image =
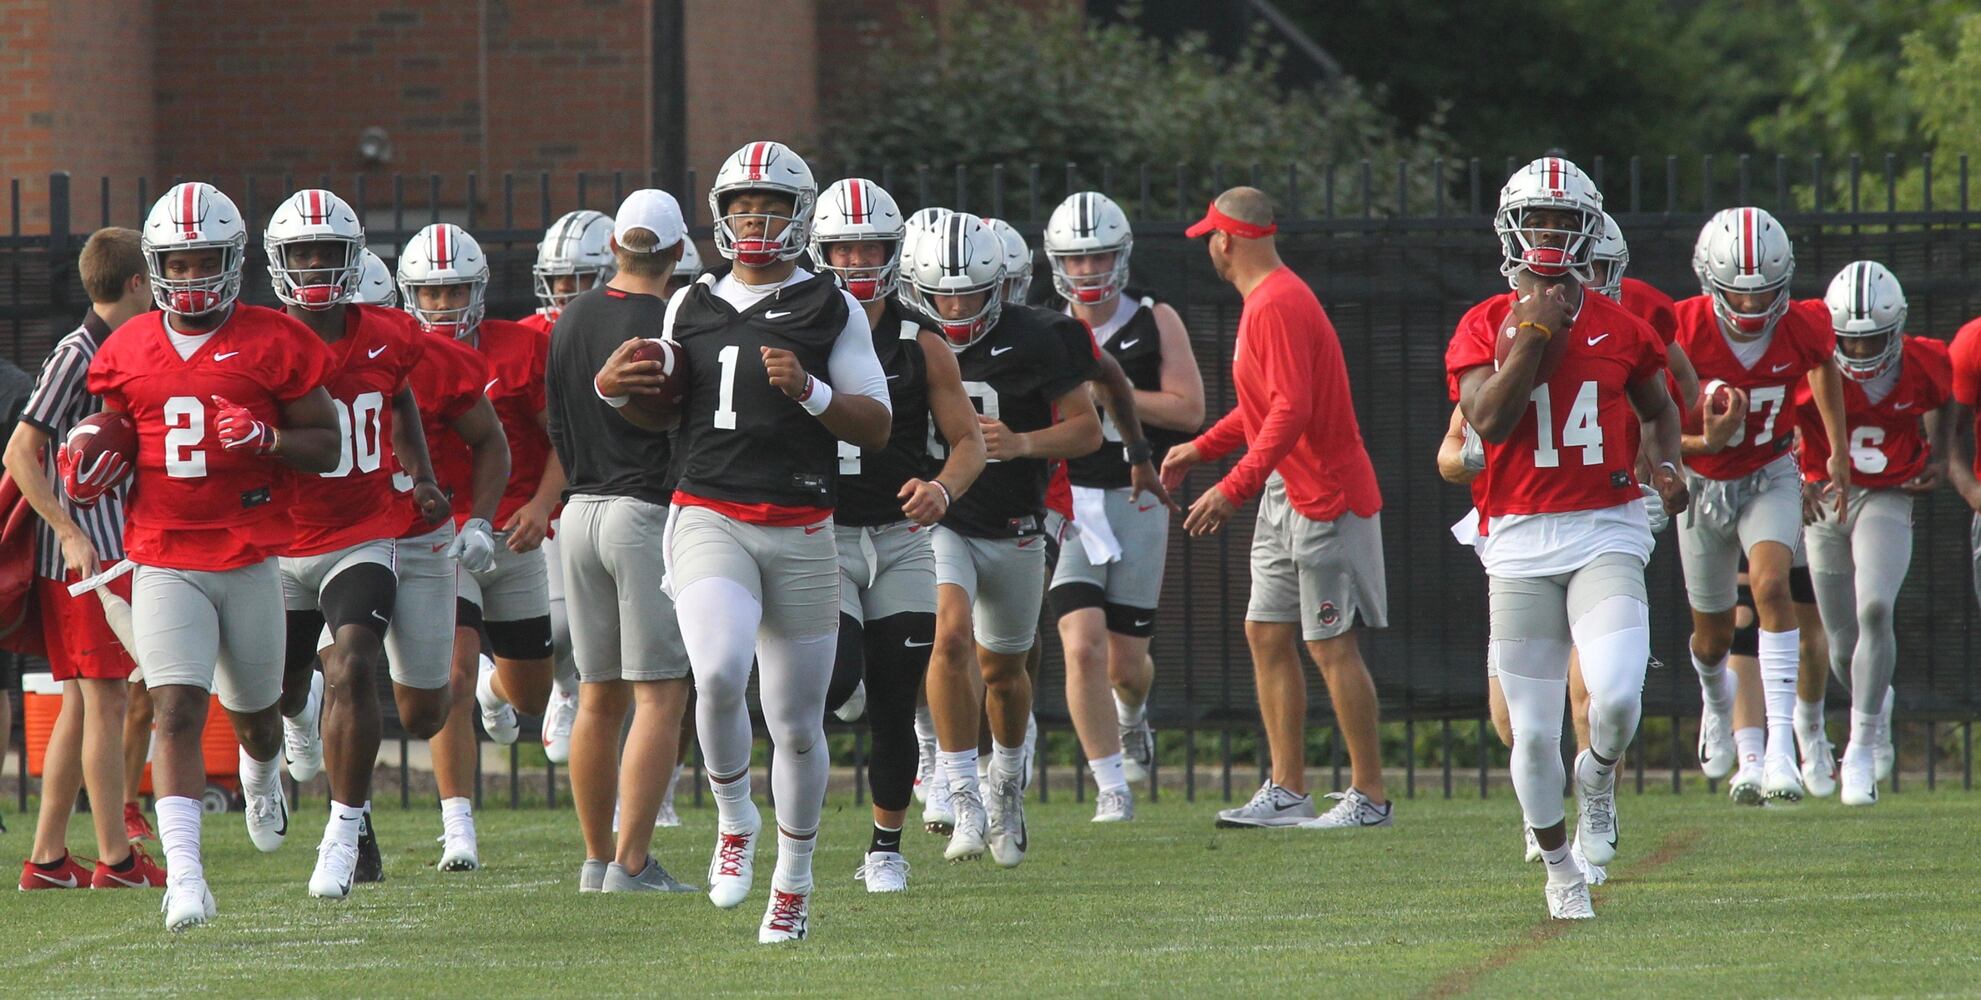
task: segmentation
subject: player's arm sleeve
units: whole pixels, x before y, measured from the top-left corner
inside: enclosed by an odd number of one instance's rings
[[[1218,487],[1232,503],[1240,506],[1262,491],[1268,477],[1298,442],[1313,407],[1313,393],[1318,389],[1323,344],[1332,340],[1333,332],[1323,319],[1303,336],[1283,309],[1266,309],[1257,315],[1247,331],[1254,336],[1248,348],[1257,348],[1268,394],[1268,405],[1246,455],[1226,475]]]
[[[848,392],[876,400],[892,414],[886,375],[874,350],[871,331],[863,308],[849,294],[841,292],[848,298],[849,313],[846,323],[833,345],[828,360],[827,380],[835,394]]]
[[[58,347],[46,360],[21,415],[21,420],[52,437],[55,429],[55,423],[74,403],[77,398],[87,393],[86,384],[91,368],[82,353],[72,348]]]

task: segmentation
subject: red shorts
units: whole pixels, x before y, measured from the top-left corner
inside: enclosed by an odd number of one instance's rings
[[[74,598],[67,593],[68,582],[36,579],[36,592],[46,649],[53,679],[59,681],[81,678],[115,680],[127,680],[135,667],[134,660],[118,639],[107,621],[101,600],[93,591]],[[133,574],[126,573],[109,584],[110,591],[129,601]]]

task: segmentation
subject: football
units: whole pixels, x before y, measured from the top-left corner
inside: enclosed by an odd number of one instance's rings
[[[671,341],[650,338],[634,351],[634,361],[652,361],[661,363],[664,381],[658,394],[634,394],[629,404],[638,408],[650,418],[670,421],[678,418],[688,382],[684,353]]]
[[[71,499],[80,502],[93,502],[95,498],[114,489],[129,477],[136,464],[139,446],[137,429],[133,420],[127,413],[106,411],[94,414],[80,421],[69,433],[64,443],[80,479],[107,462],[114,465],[121,460],[122,470],[109,481],[96,483],[81,496],[72,495]]]

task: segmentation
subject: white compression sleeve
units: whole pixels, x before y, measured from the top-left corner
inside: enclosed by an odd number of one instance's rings
[[[1512,781],[1528,827],[1542,830],[1562,822],[1565,816],[1563,797],[1565,773],[1561,757],[1562,722],[1567,688],[1568,643],[1546,639],[1493,640],[1488,647],[1507,703],[1512,732],[1511,767]]]
[[[1635,734],[1641,716],[1642,694],[1650,652],[1648,606],[1631,596],[1611,596],[1599,602],[1570,625],[1589,692],[1591,749],[1601,758],[1613,762],[1619,759]]]
[[[772,785],[779,825],[784,831],[804,837],[818,829],[829,771],[829,755],[823,727],[826,697],[837,649],[837,633],[794,639],[766,635],[761,640],[758,653],[761,671],[760,700],[773,747]]]
[[[843,290],[849,309],[846,324],[835,341],[828,360],[827,380],[832,386],[835,393],[850,393],[876,399],[892,413],[886,375],[874,350],[871,329],[862,306]]]
[[[696,724],[708,772],[724,777],[745,771],[749,765],[753,741],[746,695],[762,608],[748,589],[732,580],[710,576],[695,581],[680,589],[675,602],[682,625],[682,636],[693,670],[697,695]]]

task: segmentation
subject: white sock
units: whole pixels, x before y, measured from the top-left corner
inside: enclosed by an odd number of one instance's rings
[[[1823,700],[1809,701],[1797,697],[1793,713],[1793,722],[1795,734],[1801,746],[1810,746],[1824,738],[1824,704]]]
[[[812,884],[812,857],[817,837],[795,838],[780,832],[778,838],[778,852],[772,884],[783,891],[794,892],[809,889]]]
[[[937,736],[933,724],[932,711],[928,705],[922,705],[916,710],[914,727],[918,742],[930,752],[935,752],[937,748]]]
[[[992,739],[991,774],[1009,777],[1021,776],[1023,771],[1023,750],[1022,745],[1018,747],[1007,747]]]
[[[746,771],[730,782],[716,782],[711,778],[711,788],[716,801],[720,828],[733,832],[743,832],[743,815],[750,800],[752,788],[750,774]]]
[[[1123,754],[1118,752],[1103,758],[1091,759],[1089,765],[1098,789],[1103,792],[1127,787],[1127,782],[1123,772]]]
[[[939,751],[937,757],[940,770],[947,775],[952,794],[966,792],[980,797],[980,788],[977,770],[978,751],[972,748],[961,751]]]
[[[1758,635],[1758,658],[1763,688],[1767,726],[1767,755],[1796,757],[1793,720],[1796,695],[1795,688],[1799,666],[1799,630],[1792,629],[1780,632],[1760,631]]]
[[[1736,687],[1735,676],[1726,668],[1726,658],[1722,657],[1718,663],[1708,665],[1693,654],[1692,662],[1700,679],[1702,694],[1706,703],[1715,713],[1723,718],[1730,718],[1733,711]]]
[[[460,832],[470,837],[474,837],[475,831],[473,816],[472,800],[466,796],[442,799],[440,804],[444,831],[450,833]]]
[[[1765,751],[1765,730],[1759,727],[1748,727],[1735,730],[1733,735],[1740,767],[1758,766]]]
[[[329,818],[322,839],[325,844],[339,842],[355,846],[359,838],[359,830],[364,811],[361,807],[353,807],[333,800],[330,804]]]
[[[191,880],[204,880],[201,845],[201,829],[203,818],[203,808],[200,799],[182,796],[156,798],[154,805],[162,849],[167,861],[168,881],[175,884]]]
[[[1542,853],[1550,884],[1559,885],[1573,884],[1584,880],[1584,876],[1571,857],[1571,847],[1567,841],[1561,847],[1554,849],[1543,848]]]
[[[1597,789],[1611,786],[1614,780],[1615,762],[1606,765],[1600,762],[1594,753],[1585,753],[1578,756],[1575,767],[1575,776],[1577,781],[1584,786]]]
[[[683,769],[678,763],[673,769],[663,787],[662,807],[665,808],[673,803],[680,776]]]
[[[239,753],[239,774],[242,784],[260,794],[280,794],[278,762],[281,754],[268,761],[261,761],[254,758],[243,747]]]
[[[1114,698],[1114,702],[1117,712],[1118,725],[1123,728],[1130,728],[1139,727],[1146,715],[1146,702],[1132,707],[1120,699],[1118,693]]]
[[[1860,712],[1854,706],[1850,711],[1850,745],[1847,752],[1854,753],[1870,753],[1872,748],[1882,742],[1883,725],[1876,712]]]
[[[1878,713],[1880,721],[1880,736],[1884,739],[1890,739],[1891,729],[1891,720],[1896,698],[1894,687],[1888,687],[1883,703]]]

